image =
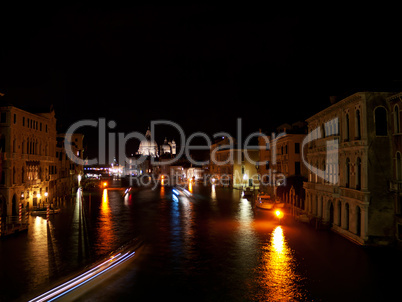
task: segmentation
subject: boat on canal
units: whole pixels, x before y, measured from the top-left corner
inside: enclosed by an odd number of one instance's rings
[[[256,207],[261,208],[259,209],[271,210],[273,209],[275,205],[275,201],[270,195],[266,194],[259,194],[256,203]]]
[[[280,199],[276,198],[276,199],[271,196],[267,194],[261,193],[263,194],[259,194],[256,203],[256,207],[266,210],[272,210],[278,208],[283,208],[284,206],[284,204]]]
[[[32,217],[33,216],[36,216],[47,215],[47,208],[40,208],[42,209],[38,209],[31,212]],[[49,209],[49,214],[56,214],[61,212],[61,209],[59,208],[55,208],[53,209]]]

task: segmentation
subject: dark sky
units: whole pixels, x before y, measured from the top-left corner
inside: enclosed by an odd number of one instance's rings
[[[53,104],[61,131],[79,119],[97,119],[103,117],[117,121],[116,131],[130,132],[134,131],[145,132],[151,120],[168,119],[180,124],[188,136],[195,131],[203,131],[210,135],[218,131],[225,131],[236,134],[236,118],[242,118],[244,134],[261,129],[270,130],[282,123],[303,120],[328,106],[330,95],[344,96],[360,90],[401,90],[401,69],[402,65],[401,44],[402,21],[391,9],[380,11],[377,7],[370,11],[331,7],[310,9],[266,6],[224,6],[202,5],[174,6],[139,6],[132,4],[122,6],[107,4],[89,5],[71,4],[61,7],[42,5],[33,2],[28,6],[0,7],[0,92],[6,93],[15,105],[34,104],[40,106]],[[156,138],[160,141],[165,136],[176,137],[175,130],[161,129]],[[87,141],[91,142],[94,131],[87,131]]]

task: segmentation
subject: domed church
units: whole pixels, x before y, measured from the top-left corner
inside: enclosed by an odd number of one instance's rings
[[[157,144],[152,138],[151,132],[149,128],[148,129],[145,135],[146,140],[141,141],[137,154],[145,156],[158,157],[158,146]]]
[[[176,144],[174,140],[168,142],[166,137],[164,141],[164,142],[160,147],[160,155],[167,154],[175,155],[176,153]]]

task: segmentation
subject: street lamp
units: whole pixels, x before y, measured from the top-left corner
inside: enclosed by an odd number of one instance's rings
[[[279,224],[281,221],[281,217],[282,219],[284,215],[282,211],[278,210],[277,211],[276,209],[275,214],[278,218],[279,220]]]

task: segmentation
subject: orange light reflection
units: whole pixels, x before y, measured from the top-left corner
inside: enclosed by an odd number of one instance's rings
[[[295,263],[292,251],[287,244],[285,238],[283,230],[281,226],[276,226],[272,233],[270,243],[263,247],[263,274],[260,280],[260,286],[266,288],[266,299],[270,301],[296,301],[302,298],[304,295],[297,282],[300,278],[295,271],[294,267]]]
[[[98,244],[107,251],[112,248],[113,238],[113,228],[112,217],[109,202],[108,190],[104,188],[102,195],[102,201],[100,207],[100,211],[98,221],[99,226],[98,229],[99,240]]]

